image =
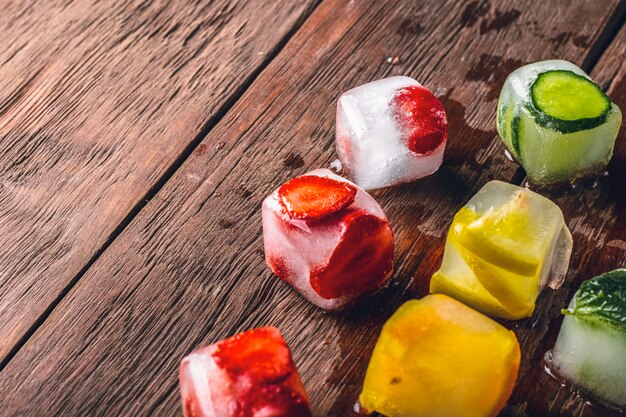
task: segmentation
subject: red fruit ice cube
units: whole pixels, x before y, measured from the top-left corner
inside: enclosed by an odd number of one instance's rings
[[[265,327],[245,332],[193,352],[182,360],[180,371],[180,383],[183,406],[184,417],[311,417],[308,400],[290,353],[278,329],[271,327]]]
[[[395,76],[364,84],[343,93],[337,102],[335,143],[337,154],[346,173],[353,179],[356,184],[366,190],[383,188],[406,182],[417,180],[433,173],[441,166],[447,140],[447,120],[443,105],[432,93],[415,80],[405,76]]]
[[[328,170],[321,169],[290,180],[286,184],[306,184],[305,190],[314,189],[315,198],[305,199],[306,212],[326,213],[305,218],[293,215],[283,204],[285,185],[266,198],[262,209],[265,252],[267,264],[277,276],[293,286],[312,303],[326,310],[341,309],[363,295],[376,291],[386,283],[393,271],[393,256],[394,248],[393,235],[386,216],[374,199],[356,185],[334,174]],[[317,187],[308,185],[320,183],[333,186]],[[288,190],[300,190],[291,185]],[[314,202],[319,202],[323,208],[318,208]],[[346,198],[348,192],[343,190],[350,190],[350,199]]]

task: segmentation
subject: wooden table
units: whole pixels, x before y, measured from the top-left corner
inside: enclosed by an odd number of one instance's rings
[[[454,213],[489,179],[525,183],[523,170],[505,158],[503,146],[494,129],[498,91],[509,72],[524,63],[558,57],[580,64],[626,110],[626,2],[617,0],[497,1],[292,0],[228,1],[50,0],[37,2],[7,0],[0,15],[0,415],[9,416],[181,416],[177,376],[179,360],[191,350],[254,326],[279,326],[293,352],[317,417],[350,416],[369,358],[382,324],[403,301],[426,295],[430,276],[440,264],[445,236]],[[444,164],[436,174],[415,183],[373,193],[388,215],[396,236],[396,268],[392,284],[369,301],[341,314],[327,314],[311,305],[271,274],[264,264],[260,215],[261,199],[284,180],[334,161],[335,100],[343,90],[376,79],[401,73],[416,78],[441,96],[449,115],[450,136]],[[605,416],[611,413],[586,404],[575,392],[551,379],[543,370],[542,355],[553,346],[561,321],[559,312],[583,280],[626,264],[626,140],[621,133],[609,173],[596,184],[550,195],[562,208],[576,243],[564,287],[543,292],[533,318],[505,324],[516,332],[524,351],[519,380],[502,416]]]

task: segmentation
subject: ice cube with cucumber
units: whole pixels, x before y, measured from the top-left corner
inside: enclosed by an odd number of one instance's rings
[[[551,184],[570,181],[602,171],[610,160],[621,123],[622,117],[620,109],[584,71],[572,63],[561,60],[549,60],[523,66],[510,74],[504,84],[499,98],[497,114],[497,129],[510,153],[524,168],[530,180],[538,184]]]
[[[546,284],[556,289],[562,282],[568,267],[572,246],[572,237],[558,206],[546,198],[525,188],[498,181],[490,181],[455,215],[448,234],[441,268],[431,277],[430,292],[446,294],[490,316],[511,319],[518,319],[531,316],[534,310],[536,297]]]
[[[563,311],[565,317],[555,347],[547,356],[551,369],[585,392],[605,403],[621,408],[626,408],[626,269],[619,269],[600,275],[583,283],[572,299],[568,308]]]

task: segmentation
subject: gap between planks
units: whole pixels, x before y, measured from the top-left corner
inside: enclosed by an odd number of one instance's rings
[[[310,17],[324,0],[318,0],[311,8],[308,13],[299,19],[283,38],[279,40],[272,50],[266,53],[264,61],[258,66],[226,101],[218,109],[215,115],[202,126],[199,132],[178,157],[155,182],[146,193],[115,228],[102,245],[69,282],[10,350],[6,356],[0,360],[0,373],[4,369],[37,330],[47,319],[61,302],[92,266],[121,234],[132,221],[158,193],[192,154],[210,132],[254,83],[259,76],[278,55],[293,36]]]

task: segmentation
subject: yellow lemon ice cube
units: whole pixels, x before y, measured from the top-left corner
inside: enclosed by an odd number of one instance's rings
[[[566,273],[572,246],[572,237],[564,221],[561,210],[551,201],[527,189],[498,181],[492,181],[485,185],[455,216],[447,239],[442,266],[433,276],[430,287],[431,293],[445,293],[488,315],[512,319],[518,319],[532,315],[537,297],[543,286],[548,284],[554,288],[559,286]]]

